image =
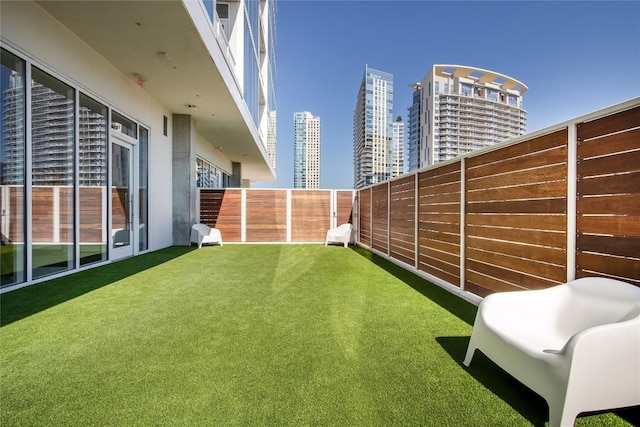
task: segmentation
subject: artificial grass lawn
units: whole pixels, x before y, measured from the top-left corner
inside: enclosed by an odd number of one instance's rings
[[[469,369],[461,366],[477,307],[363,250],[323,245],[230,245],[198,249],[173,247],[1,295],[0,425],[59,425],[148,425],[219,426],[238,425],[314,425],[543,426],[547,419],[546,403],[478,353]],[[629,425],[626,421],[611,413],[578,418],[576,426]]]

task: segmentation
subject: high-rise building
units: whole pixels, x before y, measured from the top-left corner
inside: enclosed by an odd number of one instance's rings
[[[526,112],[523,107],[522,95],[529,89],[523,83],[500,73],[467,66],[453,65],[434,65],[421,82],[411,85],[415,88],[413,105],[409,108],[409,164],[411,170],[451,159],[474,150],[478,150],[521,135],[526,132]],[[416,141],[420,141],[417,154],[415,149]]]
[[[391,141],[390,148],[390,179],[401,175],[406,172],[405,171],[404,151],[405,137],[405,125],[400,116],[398,116],[395,122],[392,123]]]
[[[294,188],[315,189],[320,188],[320,145],[321,141],[320,122],[320,118],[312,115],[310,112],[294,112]]]
[[[359,89],[354,115],[354,155],[354,187],[359,188],[388,179],[391,175],[390,166],[390,148],[393,118],[393,75],[366,66],[364,76]]]
[[[420,168],[420,137],[421,98],[421,94],[420,83],[409,85],[414,88],[412,96],[412,103],[408,110],[408,117],[406,133],[406,161],[407,171],[412,171]]]

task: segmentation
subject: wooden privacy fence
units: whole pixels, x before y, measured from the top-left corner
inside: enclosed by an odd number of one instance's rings
[[[617,108],[584,117],[492,149],[470,154],[456,160],[360,190],[357,194],[357,238],[359,243],[446,284],[482,296],[498,291],[546,288],[574,278],[594,275],[618,278],[640,286],[640,107],[637,100]]]
[[[324,242],[328,229],[347,222],[352,222],[352,212],[355,190],[243,189],[199,189],[199,222],[215,227],[221,231],[224,242],[263,242],[276,243],[299,242]]]

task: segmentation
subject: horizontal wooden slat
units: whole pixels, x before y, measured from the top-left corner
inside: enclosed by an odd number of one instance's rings
[[[419,199],[419,204],[422,205],[438,204],[445,203],[454,203],[459,205],[461,200],[461,195],[459,191],[452,193],[437,193],[426,195],[421,195]]]
[[[460,224],[461,216],[459,212],[453,213],[426,212],[421,211],[418,216],[418,220],[420,224],[424,223],[439,222],[444,222]]]
[[[468,179],[465,185],[466,190],[468,191],[499,187],[539,183],[553,181],[562,181],[566,182],[567,176],[567,170],[566,165],[551,165],[533,169],[521,170],[512,172],[486,176],[474,179]]]
[[[460,203],[443,203],[441,204],[420,204],[419,209],[420,214],[432,213],[440,213],[445,214],[460,213]]]
[[[577,270],[586,271],[598,272],[623,278],[630,278],[636,280],[640,280],[640,259],[617,257],[604,254],[598,254],[578,252],[576,258]]]
[[[474,248],[486,251],[500,253],[508,254],[512,256],[526,258],[536,261],[545,262],[559,265],[565,263],[567,258],[565,247],[557,248],[539,245],[533,245],[482,238],[472,237],[467,236],[466,245],[466,249]]]
[[[460,258],[459,253],[455,254],[440,251],[435,249],[436,248],[423,247],[420,251],[421,256],[440,260],[449,264],[460,266]],[[459,274],[459,270],[458,272],[455,274]]]
[[[421,172],[419,174],[419,181],[424,181],[426,181],[433,178],[437,180],[447,175],[454,175],[458,174],[461,169],[461,161],[457,161],[444,165],[439,165],[435,168]],[[420,185],[425,185],[421,182]]]
[[[422,222],[421,225],[421,230],[435,231],[440,232],[445,232],[455,234],[460,234],[460,225],[455,223],[437,222],[426,223]]]
[[[577,221],[577,230],[579,233],[594,234],[607,234],[619,236],[636,237],[640,237],[640,216],[578,216]]]
[[[459,275],[453,275],[425,264],[419,264],[419,270],[432,275],[454,286],[459,287],[460,279]]]
[[[477,249],[467,248],[465,253],[467,262],[472,260],[481,262],[499,267],[515,270],[520,272],[542,277],[557,281],[563,281],[566,277],[566,268],[564,260],[561,264],[554,264],[544,263],[525,258],[512,257],[508,254],[482,251]]]
[[[558,198],[556,199],[528,200],[520,201],[497,201],[469,203],[466,206],[466,213],[512,213],[535,214],[539,213],[560,214],[566,213],[567,206],[567,202],[565,198]]]
[[[588,158],[633,150],[640,148],[640,127],[639,129],[631,130],[618,134],[610,135],[604,138],[597,139],[586,141],[579,141],[577,147],[578,160],[581,161]]]
[[[583,178],[597,175],[601,175],[614,173],[633,172],[640,171],[640,150],[584,160],[580,162],[577,169],[579,178]]]
[[[431,248],[435,249],[455,255],[459,257],[460,253],[460,247],[459,240],[455,243],[434,240],[423,238],[418,238],[419,248],[419,253],[424,253],[426,249]]]
[[[611,196],[595,196],[578,198],[577,203],[577,215],[601,214],[620,215],[640,216],[640,193],[634,193],[632,194],[626,194]]]
[[[545,278],[528,275],[521,272],[509,270],[498,266],[486,264],[472,260],[467,260],[465,264],[466,268],[465,277],[471,272],[475,272],[511,283],[515,286],[530,289],[538,289],[547,287],[559,282],[551,280]]]
[[[577,187],[577,193],[579,196],[612,194],[637,193],[640,191],[640,172],[633,172],[631,173],[608,176],[603,176],[578,180]]]
[[[544,135],[496,150],[479,155],[469,157],[465,161],[467,169],[467,177],[469,177],[470,170],[478,167],[490,173],[481,172],[479,175],[490,175],[492,167],[486,167],[491,163],[509,160],[522,156],[528,156],[535,153],[560,147],[566,146],[567,142],[567,129],[561,129],[550,134]],[[479,172],[473,172],[474,175]]]
[[[560,231],[566,231],[567,221],[565,215],[559,214],[554,215],[544,214],[532,215],[534,214],[466,214],[466,225],[473,225],[496,226],[529,229],[547,230]]]
[[[450,264],[440,259],[434,258],[421,254],[419,261],[421,265],[429,266],[441,271],[448,273],[452,277],[459,278],[459,264]]]
[[[586,140],[632,128],[640,126],[640,107],[636,107],[608,116],[599,118],[588,122],[577,124],[577,135],[579,140]]]
[[[516,291],[527,289],[526,288],[502,281],[490,276],[483,275],[479,273],[471,271],[467,271],[465,278],[465,282],[464,289],[467,291],[477,295],[483,297],[495,292]]]
[[[563,164],[567,162],[567,147],[565,145],[548,151],[536,152],[531,154],[502,161],[496,164],[487,164],[473,168],[468,168],[466,172],[466,179],[472,179],[487,176],[499,173],[509,172],[543,167],[551,165]]]
[[[459,194],[461,190],[461,185],[460,181],[456,181],[452,182],[448,182],[438,185],[424,186],[419,188],[418,195],[420,200],[424,196],[436,195],[452,193]]]
[[[566,197],[567,189],[566,181],[554,181],[552,182],[536,183],[528,185],[524,185],[512,187],[502,187],[472,191],[468,191],[465,196],[470,203],[481,201],[481,202],[498,200],[502,201],[511,200],[550,199]]]
[[[455,244],[460,244],[460,235],[458,234],[447,233],[428,230],[420,230],[419,235],[419,241],[422,246],[424,238],[425,239],[439,241]]]
[[[492,227],[486,226],[478,226],[466,225],[465,230],[466,236],[471,237],[480,237],[498,240],[559,248],[565,247],[567,241],[566,237],[566,233],[541,230],[532,230]]]
[[[577,250],[584,252],[593,252],[628,257],[640,258],[640,237],[634,237],[609,236],[597,235],[587,235],[579,233],[576,238]]]

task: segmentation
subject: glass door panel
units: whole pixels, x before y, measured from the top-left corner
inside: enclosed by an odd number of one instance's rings
[[[132,227],[133,223],[132,160],[132,147],[119,143],[112,144],[112,175],[111,198],[111,249],[112,259],[115,259],[133,255],[133,247],[132,243],[133,237]]]

